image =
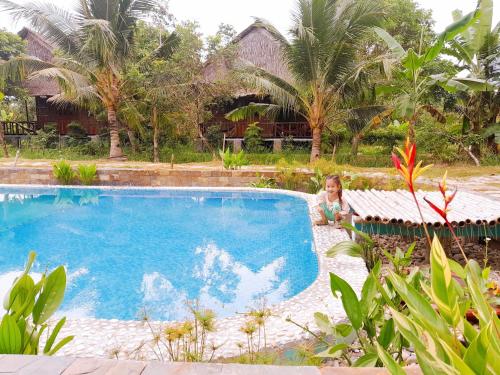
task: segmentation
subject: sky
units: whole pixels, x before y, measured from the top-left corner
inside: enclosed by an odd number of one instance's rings
[[[253,22],[253,17],[265,18],[286,35],[291,23],[290,14],[294,8],[295,0],[168,0],[170,10],[178,21],[187,20],[196,20],[200,26],[200,30],[205,36],[213,34],[217,31],[218,26],[221,22],[233,25],[239,33]],[[451,12],[456,9],[462,10],[464,14],[473,10],[476,4],[476,0],[416,0],[422,8],[431,9],[435,22],[435,31],[439,32],[452,22]],[[24,24],[22,22],[14,23],[8,14],[0,11],[0,28],[5,28],[16,33]],[[65,7],[71,7],[73,0],[51,0],[54,4]],[[496,25],[500,20],[500,4],[497,3],[494,12],[493,20]]]

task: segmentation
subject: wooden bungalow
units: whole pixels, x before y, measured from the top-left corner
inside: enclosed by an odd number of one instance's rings
[[[227,77],[231,70],[250,63],[288,81],[291,75],[284,61],[282,50],[282,42],[275,36],[277,31],[268,27],[265,23],[257,20],[238,35],[231,43],[234,50],[231,59],[220,59],[213,61],[208,61],[204,68],[203,75],[206,82],[216,82]],[[234,93],[232,100],[225,102],[216,108],[212,109],[212,118],[201,125],[203,134],[206,134],[208,127],[216,125],[220,126],[226,137],[232,143],[235,150],[240,150],[245,131],[249,124],[256,121],[246,120],[235,122],[225,119],[225,114],[236,108],[252,103],[269,102],[270,97],[263,97],[253,90],[241,90]],[[303,119],[287,114],[274,119],[262,118],[257,120],[262,130],[262,135],[265,140],[273,141],[273,150],[280,150],[283,138],[292,138],[296,141],[311,141],[311,132],[307,122]]]
[[[20,121],[7,123],[3,123],[6,136],[17,137],[35,133],[39,129],[43,128],[48,124],[54,124],[59,134],[63,135],[67,134],[67,127],[69,123],[76,122],[80,124],[89,136],[96,135],[100,133],[104,123],[99,121],[86,110],[70,105],[57,105],[51,102],[50,98],[60,93],[60,89],[57,81],[50,79],[44,79],[41,78],[24,81],[23,85],[31,96],[35,98],[36,117],[36,121]],[[27,42],[27,54],[38,58],[44,61],[52,61],[53,55],[54,47],[40,36],[39,34],[27,28],[24,28],[17,34]],[[27,113],[27,119],[30,117]]]

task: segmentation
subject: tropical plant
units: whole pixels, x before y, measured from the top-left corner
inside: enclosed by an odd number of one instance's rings
[[[436,79],[426,75],[425,69],[429,64],[437,59],[445,44],[467,28],[478,16],[479,12],[477,11],[470,13],[448,26],[429,47],[425,48],[421,43],[418,52],[411,48],[405,49],[390,35],[384,30],[378,27],[373,28],[375,32],[387,45],[390,51],[383,60],[383,66],[388,79],[393,81],[392,66],[396,63],[400,64],[397,73],[398,81],[387,85],[377,85],[376,94],[388,94],[396,96],[396,115],[409,123],[409,136],[411,141],[415,143],[415,125],[419,116],[425,111],[432,115],[436,120],[442,123],[446,121],[444,115],[431,104],[422,102],[424,96],[432,85],[436,84]]]
[[[459,71],[468,71],[468,76],[452,77],[441,74],[433,77],[446,89],[451,92],[456,93],[460,103],[456,108],[463,117],[462,133],[470,133],[479,136],[478,140],[489,139],[492,146],[495,144],[494,135],[500,128],[497,118],[500,111],[500,72],[496,66],[500,52],[500,22],[493,28],[493,0],[479,0],[477,7],[479,15],[466,29],[461,31],[456,37],[448,42],[447,46],[442,52],[458,59]],[[476,159],[480,157],[479,141],[472,143],[472,152]],[[453,18],[456,20],[463,16],[458,10],[453,13]]]
[[[372,130],[376,129],[381,125],[383,120],[391,115],[393,109],[386,109],[385,106],[372,105],[356,108],[352,108],[348,111],[346,125],[352,136],[351,145],[351,154],[353,157],[357,156],[360,143],[367,133]]]
[[[66,285],[66,273],[64,267],[60,266],[49,273],[43,273],[39,281],[35,283],[29,273],[36,257],[35,252],[30,252],[25,268],[22,274],[16,278],[4,299],[3,305],[5,312],[0,325],[0,354],[24,354],[35,355],[39,354],[52,355],[72,340],[73,336],[66,337],[56,343],[57,337],[66,320],[64,317],[57,322],[47,339],[43,348],[40,347],[40,339],[43,333],[50,328],[48,322],[63,301]]]
[[[7,113],[4,109],[0,109],[0,144],[3,150],[4,156],[5,157],[9,157],[9,155],[5,138],[5,135],[3,123],[4,122],[12,121],[11,120],[13,116],[13,113]],[[0,94],[0,102],[4,99],[4,95],[1,91]]]
[[[310,177],[310,189],[311,193],[315,194],[318,193],[324,188],[326,179],[326,174],[325,176],[320,168],[315,168],[314,172],[314,176]]]
[[[380,259],[380,254],[375,251],[375,242],[371,239],[369,235],[359,230],[347,222],[340,224],[346,229],[353,232],[357,236],[356,240],[347,240],[339,242],[327,251],[326,256],[332,258],[338,255],[343,254],[355,257],[359,257],[364,260],[368,270],[372,270]]]
[[[95,164],[83,165],[83,164],[78,166],[78,177],[82,184],[87,185],[92,185],[96,179],[97,177],[97,168]]]
[[[239,153],[232,153],[229,148],[224,151],[219,150],[219,155],[223,161],[223,165],[225,169],[240,169],[243,165],[248,165],[248,162],[242,149]]]
[[[277,182],[274,178],[262,176],[258,176],[257,175],[258,179],[257,181],[251,183],[250,186],[256,188],[272,188],[270,189],[278,188]]]
[[[334,0],[297,0],[297,10],[293,17],[292,40],[289,42],[269,25],[265,25],[283,45],[284,57],[291,74],[291,79],[284,79],[257,67],[247,67],[242,73],[249,83],[271,97],[273,104],[255,103],[233,110],[226,116],[233,121],[254,116],[255,114],[272,116],[281,111],[292,112],[306,120],[312,131],[313,140],[310,161],[318,159],[320,155],[321,137],[324,127],[334,123],[342,107],[343,98],[348,92],[347,88],[355,81],[361,68],[356,61],[356,57],[368,32],[381,21],[381,9],[377,2],[364,0],[339,2]]]
[[[389,307],[396,329],[414,348],[420,368],[424,374],[496,374],[500,372],[500,322],[496,312],[486,299],[483,293],[485,285],[481,269],[475,260],[469,260],[464,268],[447,258],[438,238],[434,237],[431,249],[431,266],[430,283],[422,284],[423,294],[399,276],[390,271],[388,278],[408,308],[409,314],[404,314]],[[376,344],[380,360],[390,369],[391,373],[404,373],[388,351]],[[470,307],[479,321],[478,327],[473,326],[464,316]]]
[[[245,130],[244,137],[244,143],[246,151],[252,153],[258,153],[263,151],[264,147],[264,141],[262,137],[262,128],[258,126],[258,121],[253,123],[249,124]]]
[[[0,0],[0,8],[11,13],[14,17],[25,19],[49,42],[58,48],[61,53],[55,56],[50,62],[42,61],[34,57],[24,56],[15,57],[0,65],[0,77],[16,81],[42,77],[52,79],[56,79],[63,92],[50,99],[56,102],[69,102],[94,108],[103,107],[106,111],[110,137],[110,158],[122,157],[119,135],[119,124],[117,118],[117,112],[120,102],[125,99],[122,91],[124,87],[122,69],[134,42],[134,30],[137,20],[155,9],[156,0],[114,0],[103,2],[99,0],[81,0],[73,12],[58,8],[49,2],[19,2],[7,0]]]
[[[77,176],[75,172],[69,163],[63,160],[61,160],[53,165],[53,174],[60,184],[65,185],[69,185],[74,181]]]

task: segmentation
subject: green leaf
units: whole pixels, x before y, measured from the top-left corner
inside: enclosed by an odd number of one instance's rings
[[[344,323],[340,323],[334,326],[334,328],[335,332],[344,338],[350,335],[353,331],[353,327],[349,324]]]
[[[30,251],[27,262],[25,266],[25,268],[23,272],[14,282],[9,291],[5,296],[3,302],[4,309],[8,311],[11,307],[13,300],[12,292],[18,283],[20,279],[21,279],[26,275],[28,274],[36,257],[36,253],[34,251]],[[22,283],[26,283],[26,280],[23,280]],[[22,286],[26,287],[26,284]]]
[[[414,52],[413,48],[409,48],[405,57],[402,61],[402,65],[406,68],[411,72],[411,76],[408,78],[412,78],[416,75],[416,71],[422,66],[422,61],[421,56]]]
[[[465,16],[449,25],[438,37],[432,46],[428,48],[423,58],[423,64],[433,60],[438,56],[446,41],[453,39],[456,35],[465,30],[475,19],[479,15],[475,12],[471,12]]]
[[[406,373],[401,367],[392,357],[379,343],[375,343],[376,349],[377,349],[378,357],[382,362],[384,365],[392,375],[405,375]]]
[[[5,314],[2,319],[0,326],[0,354],[20,354],[22,347],[21,348],[22,341],[21,334],[15,320],[9,315]]]
[[[456,351],[461,349],[453,348],[446,343],[442,340],[440,340],[440,343],[443,349],[444,349],[453,368],[457,370],[460,375],[475,375],[477,372],[471,369],[457,353]]]
[[[353,232],[357,235],[361,237],[362,237],[363,240],[370,245],[373,245],[374,243],[373,239],[370,236],[349,223],[345,222],[346,223],[342,223],[342,227]]]
[[[331,248],[327,251],[326,256],[332,258],[342,254],[348,255],[354,257],[358,257],[363,258],[363,249],[361,245],[355,242],[350,240],[346,240],[338,243]]]
[[[469,260],[465,268],[467,276],[466,280],[473,302],[473,306],[476,308],[481,327],[487,325],[492,316],[493,310],[486,300],[483,294],[481,289],[482,281],[481,274],[481,270],[478,264],[475,260]]]
[[[371,272],[366,279],[362,287],[360,303],[363,319],[368,319],[370,314],[368,313],[377,309],[378,305],[375,299],[377,293],[377,289],[375,281],[375,278]]]
[[[376,364],[378,360],[378,358],[377,354],[373,353],[366,353],[366,354],[358,358],[352,365],[352,367],[375,367]]]
[[[457,327],[462,318],[461,316],[454,285],[452,282],[452,278],[451,271],[448,260],[437,236],[435,236],[432,242],[431,251],[431,292],[433,301],[438,307],[441,314],[453,327]]]
[[[471,342],[465,353],[463,357],[465,363],[472,369],[477,373],[483,374],[486,368],[487,364],[487,353],[489,346],[489,342],[493,337],[488,337],[488,331],[493,326],[491,322],[486,326],[484,327],[474,341]]]
[[[327,315],[319,312],[315,312],[314,315],[315,322],[318,327],[320,331],[327,335],[329,335],[333,334],[333,331],[332,324],[329,319]]]
[[[63,266],[59,266],[51,273],[47,277],[45,281],[41,292],[33,308],[33,322],[36,324],[41,324],[47,321],[62,303],[64,296],[66,285],[66,273]]]
[[[460,278],[465,281],[466,277],[466,273],[465,270],[459,263],[452,259],[448,258],[449,267],[452,272],[454,273]]]
[[[53,345],[58,334],[62,327],[65,323],[67,318],[63,317],[56,325],[53,330],[47,341],[43,351],[44,353],[45,354],[51,351],[52,345]]]
[[[349,347],[348,345],[344,343],[340,343],[333,346],[323,351],[316,354],[315,353],[315,357],[326,358],[337,358],[341,356],[344,350],[348,349]]]
[[[394,325],[394,321],[391,317],[391,319],[387,320],[381,329],[377,340],[384,349],[387,349],[394,338],[395,336]]]
[[[391,85],[376,85],[375,88],[375,92],[376,96],[391,94],[392,94],[399,91],[400,89],[399,87]]]
[[[27,310],[28,310],[28,316],[31,311],[32,310],[28,308],[31,304],[31,308],[34,303],[34,297],[33,292],[35,284],[32,278],[28,275],[23,273],[15,282],[7,295],[8,306],[7,310],[20,314]],[[28,305],[25,306],[26,302]]]
[[[413,287],[405,282],[405,280],[392,272],[390,272],[389,279],[396,290],[401,297],[406,303],[414,319],[416,320],[425,327],[428,327],[431,331],[435,331],[444,337],[449,336],[449,330],[447,325],[441,317],[436,312],[427,299]]]
[[[345,311],[352,325],[355,330],[359,330],[362,325],[362,317],[361,308],[359,302],[355,293],[348,283],[341,278],[330,272],[330,282],[331,290],[334,296],[337,297],[337,292],[341,292],[341,300]]]
[[[495,90],[495,86],[494,86],[487,81],[483,79],[473,78],[460,78],[456,77],[452,80],[463,85],[469,89],[476,92],[482,92],[493,91]]]
[[[378,27],[373,27],[374,32],[386,43],[388,47],[391,52],[395,57],[400,58],[404,56],[405,52],[405,51],[401,45],[388,33],[383,29]]]
[[[65,345],[70,342],[74,339],[74,336],[68,336],[61,340],[48,354],[50,356],[54,355],[57,351],[58,351]]]

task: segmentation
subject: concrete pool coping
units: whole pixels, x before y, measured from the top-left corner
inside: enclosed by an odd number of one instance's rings
[[[349,239],[346,231],[332,226],[313,226],[312,222],[320,217],[315,210],[316,202],[315,195],[300,192],[278,189],[216,187],[176,187],[80,186],[38,185],[10,185],[0,184],[0,188],[45,188],[49,189],[64,188],[113,190],[172,190],[238,192],[257,192],[269,194],[280,194],[297,197],[305,200],[308,205],[309,216],[311,220],[314,248],[318,261],[318,274],[316,280],[303,291],[291,298],[269,307],[273,314],[266,322],[267,343],[269,347],[277,347],[311,337],[305,331],[285,319],[289,317],[303,326],[307,326],[314,331],[318,330],[314,320],[314,313],[319,311],[327,314],[335,323],[347,318],[340,300],[333,298],[329,285],[329,272],[333,272],[346,280],[359,296],[362,286],[367,275],[367,271],[363,259],[346,256],[338,256],[334,259],[326,257],[326,252],[336,243]],[[175,322],[157,322],[129,321],[113,319],[79,318],[81,319],[68,319],[59,336],[74,335],[75,339],[61,350],[57,355],[69,355],[81,357],[98,357],[105,358],[116,357],[126,359],[158,359],[150,347],[154,337],[150,327],[157,333],[164,327]],[[241,343],[246,343],[246,336],[240,329],[248,319],[244,314],[215,319],[216,330],[208,336],[207,343],[222,346],[215,352],[215,357],[229,357],[239,355],[241,350]]]

